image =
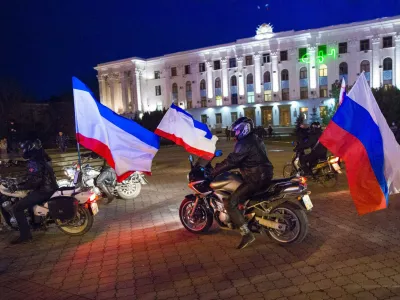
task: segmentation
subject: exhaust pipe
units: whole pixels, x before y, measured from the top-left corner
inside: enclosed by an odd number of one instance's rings
[[[256,220],[260,223],[259,224],[269,228],[271,228],[284,231],[286,230],[286,225],[281,223],[265,219],[257,217],[256,216]]]

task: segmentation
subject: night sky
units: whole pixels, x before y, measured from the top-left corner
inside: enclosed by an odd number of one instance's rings
[[[263,23],[271,23],[274,27],[274,31],[299,30],[385,17],[400,15],[400,0],[306,0],[302,1],[286,0],[139,0],[36,0],[2,0],[0,6],[0,77],[11,77],[19,81],[23,87],[39,100],[63,93],[71,89],[71,76],[75,75],[86,81],[96,82],[94,67],[99,63],[136,56],[147,58],[175,52],[230,42],[242,38],[254,36],[256,27]]]

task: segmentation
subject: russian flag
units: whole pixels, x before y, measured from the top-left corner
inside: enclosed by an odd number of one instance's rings
[[[217,137],[212,135],[207,125],[196,120],[187,112],[176,105],[172,104],[166,113],[156,130],[155,133],[164,138],[168,139],[185,148],[188,152],[208,160],[211,160],[215,154]]]
[[[382,209],[387,208],[389,195],[400,192],[400,147],[381,112],[365,77],[362,73],[348,95],[344,95],[342,103],[321,137],[320,142],[337,156],[342,157],[346,164],[347,175],[351,194],[357,210],[360,215]]]
[[[159,137],[136,123],[117,114],[97,101],[95,99],[88,87],[78,79],[73,76],[73,88],[75,109],[76,127],[76,133],[77,141],[86,148],[91,150],[106,159],[107,163],[116,171],[118,181],[122,181],[135,171],[139,171],[150,173],[151,169],[152,161],[159,148]]]

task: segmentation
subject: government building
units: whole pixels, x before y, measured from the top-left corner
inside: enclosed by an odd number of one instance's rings
[[[258,27],[255,36],[227,44],[164,55],[160,57],[145,59],[135,57],[101,64],[97,66],[101,102],[119,114],[130,115],[135,112],[140,113],[168,108],[172,102],[188,111],[198,120],[208,124],[211,129],[219,131],[240,117],[245,116],[252,118],[257,126],[292,127],[300,113],[303,114],[308,123],[312,118],[323,116],[334,102],[330,94],[331,87],[333,83],[344,78],[348,85],[352,85],[363,71],[371,87],[395,85],[400,87],[400,16],[348,24],[338,25],[311,30],[275,32],[270,24],[264,24]]]

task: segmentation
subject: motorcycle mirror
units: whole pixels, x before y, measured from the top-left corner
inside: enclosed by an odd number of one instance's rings
[[[189,160],[192,164],[193,162],[193,156],[191,155],[189,155]]]
[[[223,155],[223,154],[222,150],[217,150],[215,153],[215,157],[219,157]]]

